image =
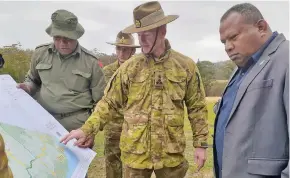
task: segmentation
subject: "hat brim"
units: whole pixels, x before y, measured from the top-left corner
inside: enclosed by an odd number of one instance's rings
[[[130,47],[135,48],[139,48],[142,46],[134,45],[130,45],[115,43],[109,42],[105,42],[108,44],[122,47]]]
[[[169,23],[175,20],[180,16],[178,15],[169,15],[167,16],[161,20],[151,25],[146,26],[144,27],[136,28],[134,24],[128,27],[121,31],[124,33],[136,33],[150,30],[161,26]]]
[[[66,30],[62,30],[54,27],[52,23],[46,30],[46,33],[52,37],[56,36],[60,36],[75,40],[79,39],[84,33],[85,31],[83,27],[78,23],[76,29],[77,30],[72,31]]]

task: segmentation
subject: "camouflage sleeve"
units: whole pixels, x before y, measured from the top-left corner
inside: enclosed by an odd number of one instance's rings
[[[92,96],[95,103],[97,103],[102,97],[104,93],[104,91],[106,84],[104,79],[104,75],[103,71],[99,65],[97,60],[95,60],[93,64],[92,74],[91,85],[90,87],[92,92]]]
[[[195,66],[193,71],[192,76],[188,82],[188,86],[185,98],[185,101],[187,109],[188,114],[188,118],[190,122],[193,134],[193,146],[196,147],[207,147],[207,140],[209,132],[208,130],[207,119],[207,113],[208,113],[206,104],[204,87],[197,67]]]
[[[36,68],[38,61],[37,55],[38,51],[36,50],[32,55],[31,59],[30,68],[27,74],[26,75],[24,82],[25,83],[30,86],[31,86],[32,91],[31,91],[30,95],[34,95],[36,91],[40,88],[41,84],[41,80],[39,76],[38,72]]]
[[[86,134],[87,135],[92,135],[90,134],[96,135],[100,129],[100,128],[104,128],[105,124],[114,118],[115,115],[119,112],[126,101],[127,100],[126,96],[127,86],[128,77],[126,75],[122,75],[122,72],[119,70],[117,70],[112,77],[109,82],[104,92],[104,96],[102,98],[97,104],[94,111],[85,123],[81,128]]]

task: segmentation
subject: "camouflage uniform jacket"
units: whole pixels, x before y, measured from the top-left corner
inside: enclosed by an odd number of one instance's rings
[[[5,146],[3,138],[0,133],[0,178],[13,178],[13,175],[9,166],[8,165],[8,158],[5,152]]]
[[[124,63],[117,71],[110,80],[105,90],[105,95],[96,106],[95,111],[81,128],[87,135],[92,134],[97,134],[99,128],[113,118],[114,114],[121,108],[123,108],[124,119],[123,128],[120,140],[120,148],[122,152],[121,158],[123,163],[129,167],[142,169],[149,168],[159,169],[165,167],[175,167],[185,160],[184,155],[186,144],[184,129],[184,102],[186,106],[193,133],[193,146],[198,147],[206,145],[208,135],[207,112],[205,97],[205,93],[198,69],[193,60],[171,49],[168,40],[166,43],[167,50],[160,58],[156,59],[140,54],[134,56]]]
[[[108,83],[110,79],[120,66],[118,60],[116,60],[116,61],[108,65],[103,68],[105,78],[105,82]]]
[[[123,122],[123,115],[119,113],[121,112],[119,109],[119,112],[116,112],[112,123],[111,121],[109,125],[105,126],[105,129],[109,131],[110,132],[106,132],[106,136],[110,137],[108,138],[113,138],[117,137],[114,135],[116,134],[120,135],[121,129],[120,127]],[[108,65],[103,68],[103,70],[105,78],[105,82],[108,83],[110,79],[120,66],[118,60],[115,61],[115,62]],[[102,129],[103,128],[99,129],[102,130]]]

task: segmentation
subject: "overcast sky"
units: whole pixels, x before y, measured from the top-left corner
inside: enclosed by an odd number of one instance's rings
[[[0,1],[0,5],[1,9],[0,14],[0,47],[6,45],[10,45],[19,41],[22,45],[22,48],[33,48],[40,44],[49,42],[53,39],[46,34],[45,29],[49,26],[51,14],[58,9],[65,9],[70,11],[77,15],[86,32],[79,40],[82,46],[90,50],[96,48],[100,51],[109,54],[114,53],[114,47],[105,43],[107,41],[114,41],[116,36],[119,31],[133,23],[133,9],[141,3],[140,1],[102,1],[74,2],[70,1],[56,2],[7,2]],[[219,38],[219,20],[223,13],[233,5],[239,3],[239,1],[205,1],[201,2],[195,1],[160,1],[166,15],[172,14],[176,14],[180,16],[177,20],[169,24],[167,36],[171,44],[172,48],[190,57],[195,61],[199,58],[202,60],[209,60],[214,62],[228,59]],[[288,39],[289,33],[289,2],[285,1],[247,1],[252,3],[258,7],[270,25],[272,29],[284,34]],[[138,43],[138,39],[136,39],[136,44]]]

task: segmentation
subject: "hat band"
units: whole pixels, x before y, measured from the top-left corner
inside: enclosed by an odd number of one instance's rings
[[[76,30],[76,27],[77,25],[62,23],[52,23],[53,27],[58,29],[61,30],[65,30],[72,31]]]
[[[116,43],[121,44],[130,45],[134,45],[133,41],[129,39],[120,38],[122,39],[118,38],[117,37]]]
[[[135,20],[135,27],[138,28],[147,26],[155,23],[161,20],[165,17],[164,15],[164,11],[161,9],[152,13],[147,16],[146,16],[139,20]]]

